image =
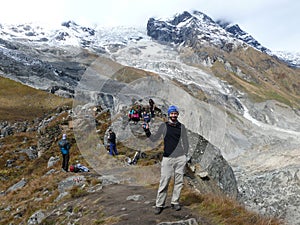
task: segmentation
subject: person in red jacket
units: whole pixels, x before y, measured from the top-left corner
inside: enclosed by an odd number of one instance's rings
[[[174,177],[174,184],[172,196],[171,201],[171,207],[177,211],[181,209],[179,202],[179,200],[183,184],[184,169],[187,162],[187,157],[189,146],[186,129],[184,125],[178,121],[179,111],[177,107],[172,105],[168,110],[168,122],[161,124],[156,134],[152,135],[148,123],[146,128],[144,128],[147,137],[151,139],[151,141],[157,141],[162,135],[164,142],[164,149],[163,156],[161,164],[161,175],[160,182],[157,194],[156,203],[155,214],[160,214],[164,209],[167,196],[167,192],[170,181],[173,175]]]

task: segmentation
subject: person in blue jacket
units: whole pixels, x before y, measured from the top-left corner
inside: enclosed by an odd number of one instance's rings
[[[63,134],[62,138],[59,142],[58,144],[62,155],[63,160],[62,163],[62,171],[67,172],[68,172],[69,158],[69,151],[71,146],[68,140],[67,139],[67,135],[65,134]]]

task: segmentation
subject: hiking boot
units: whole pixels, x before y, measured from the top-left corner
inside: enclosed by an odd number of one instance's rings
[[[181,210],[181,206],[178,204],[171,204],[171,208],[177,211]]]
[[[155,207],[155,213],[156,215],[160,214],[163,210],[163,207]]]

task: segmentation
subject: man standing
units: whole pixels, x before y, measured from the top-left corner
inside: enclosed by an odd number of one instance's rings
[[[110,150],[109,154],[112,155],[118,155],[117,149],[116,146],[116,134],[111,130],[113,129],[109,129],[109,132],[108,141],[110,144]]]
[[[187,155],[189,146],[188,141],[187,134],[185,126],[178,121],[179,111],[177,107],[172,105],[168,110],[168,122],[161,124],[156,134],[152,135],[148,126],[144,129],[146,136],[150,138],[151,141],[155,141],[159,139],[163,134],[164,140],[164,149],[163,156],[161,164],[161,175],[160,182],[157,194],[155,214],[160,214],[165,207],[165,203],[167,196],[167,192],[170,180],[174,176],[174,184],[172,196],[171,201],[171,207],[177,211],[181,209],[179,202],[179,200],[183,184],[184,169],[187,161]]]
[[[68,172],[69,156],[70,144],[67,139],[67,135],[65,134],[64,133],[61,140],[60,140],[58,144],[60,148],[62,155],[63,160],[62,163],[62,171],[67,172]]]

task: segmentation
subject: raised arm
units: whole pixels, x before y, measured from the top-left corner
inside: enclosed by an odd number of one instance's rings
[[[151,133],[150,129],[149,124],[146,124],[146,127],[143,128],[147,137],[152,141],[154,142],[156,141],[165,133],[166,129],[166,124],[164,123],[162,123],[159,127],[156,133],[154,134]]]

